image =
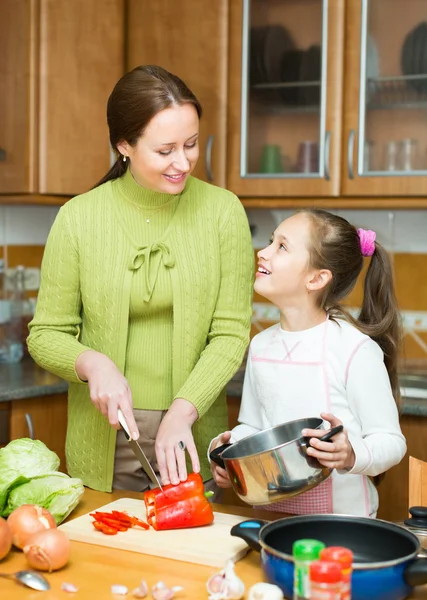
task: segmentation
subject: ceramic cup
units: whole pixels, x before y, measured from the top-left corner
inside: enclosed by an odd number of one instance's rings
[[[269,144],[263,146],[262,151],[260,165],[260,172],[265,173],[281,173],[283,170],[281,155],[281,150],[279,145]]]

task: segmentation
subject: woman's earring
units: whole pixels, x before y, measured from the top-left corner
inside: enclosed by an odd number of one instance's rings
[[[123,162],[126,162],[126,156],[123,156]]]

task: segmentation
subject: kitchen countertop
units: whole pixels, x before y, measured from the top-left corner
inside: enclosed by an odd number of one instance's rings
[[[68,383],[55,375],[49,373],[35,364],[33,360],[29,357],[16,364],[0,364],[0,402],[23,399],[67,392]],[[427,399],[403,399],[401,414],[414,416],[427,417]],[[227,396],[236,401],[241,397],[244,373],[244,366],[242,366],[226,387]],[[409,373],[424,375],[427,379],[427,368],[424,360],[421,368],[419,364],[411,366]]]
[[[74,596],[77,600],[109,600],[120,597],[111,595],[111,584],[122,584],[129,588],[129,594],[125,597],[130,599],[132,590],[145,578],[149,588],[159,581],[163,581],[170,586],[180,585],[185,589],[176,596],[177,600],[181,599],[202,600],[207,598],[206,581],[218,569],[179,561],[72,541],[70,562],[62,569],[47,576],[51,584],[51,590],[41,593],[23,587],[11,580],[0,579],[0,597],[18,600],[64,600],[67,595],[60,587],[63,582],[72,583],[80,589]],[[109,494],[86,489],[81,502],[69,518],[75,518],[122,497],[142,498],[142,494],[134,492],[118,491]],[[246,599],[248,589],[263,578],[258,552],[249,551],[245,557],[236,563],[236,573],[246,585]],[[273,519],[280,516],[274,513],[238,506],[212,505],[215,511],[241,515],[244,518],[262,518]],[[13,550],[1,563],[1,572],[12,573],[26,567],[25,559],[21,551]],[[410,599],[427,600],[427,585],[417,587]]]

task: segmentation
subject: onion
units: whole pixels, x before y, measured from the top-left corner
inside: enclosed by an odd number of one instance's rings
[[[9,516],[7,520],[8,525],[12,533],[12,542],[16,547],[21,549],[24,547],[31,536],[39,531],[47,530],[52,528],[56,528],[56,523],[54,518],[48,510],[37,505],[24,504],[14,510]]]
[[[67,536],[61,531],[55,528],[38,532],[33,535],[23,549],[25,555],[30,566],[35,569],[50,572],[61,568],[67,563],[70,553],[70,542]]]
[[[4,558],[9,552],[11,548],[12,544],[12,533],[10,529],[6,520],[0,517],[0,560]]]

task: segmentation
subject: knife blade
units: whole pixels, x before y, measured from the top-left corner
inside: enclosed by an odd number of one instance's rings
[[[138,459],[147,475],[148,475],[151,481],[163,491],[163,489],[157,476],[155,472],[138,442],[132,439],[126,421],[122,412],[119,408],[118,411],[118,420],[121,427],[124,432],[125,436],[135,455]]]

